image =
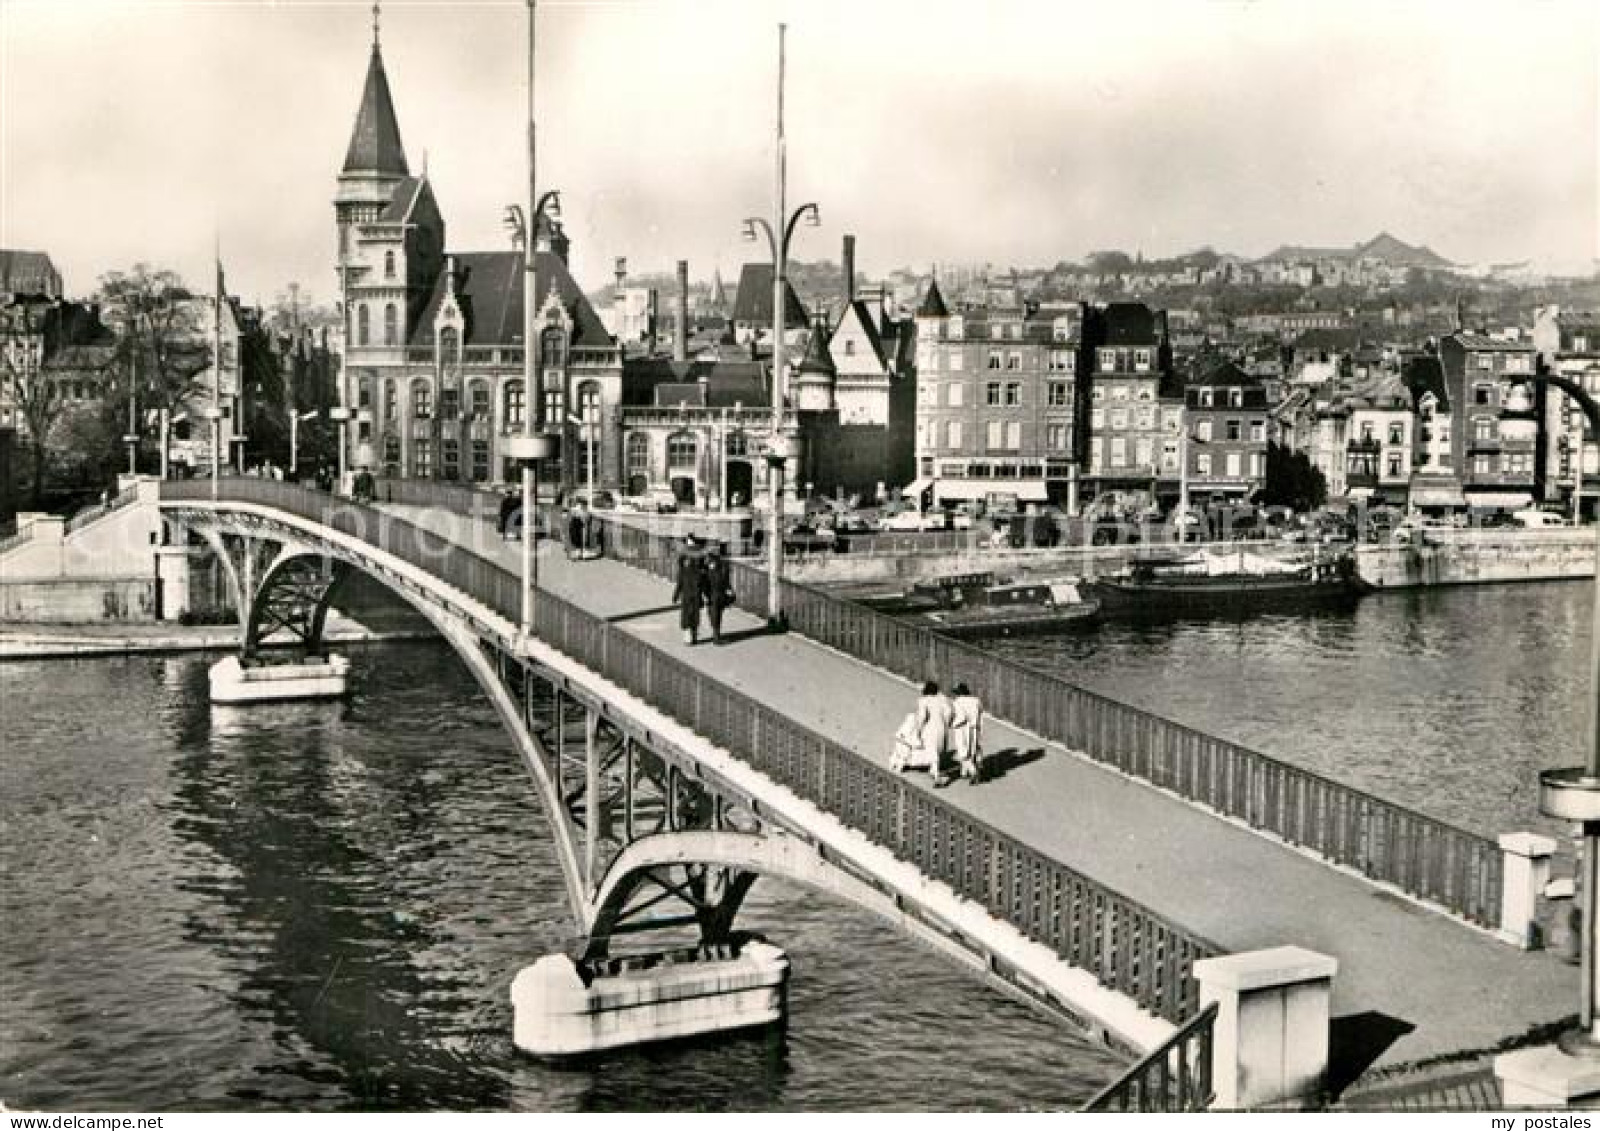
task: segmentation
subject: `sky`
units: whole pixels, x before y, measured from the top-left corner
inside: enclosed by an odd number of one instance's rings
[[[768,255],[739,237],[742,217],[772,213],[778,24],[787,23],[788,202],[818,202],[823,226],[801,229],[791,250],[797,260],[838,259],[842,234],[856,234],[858,267],[870,276],[940,264],[1048,265],[1112,247],[1159,257],[1205,246],[1256,257],[1281,244],[1352,245],[1385,230],[1465,264],[1520,261],[1584,271],[1600,253],[1600,4],[1592,0],[1248,0],[540,0],[536,24],[538,185],[559,188],[577,276],[589,288],[606,281],[618,255],[636,272],[667,271],[682,257],[697,280]],[[219,243],[231,292],[265,303],[293,282],[324,300],[335,292],[332,196],[357,109],[372,38],[371,0],[0,0],[0,246],[48,251],[74,294],[89,294],[102,274],[144,260],[206,285]],[[427,166],[455,251],[506,248],[503,207],[525,194],[527,10],[522,0],[387,0],[382,7],[382,49],[412,172]]]

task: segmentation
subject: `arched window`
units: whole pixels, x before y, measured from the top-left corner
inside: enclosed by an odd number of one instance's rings
[[[585,469],[599,466],[601,434],[601,388],[598,382],[590,380],[581,383],[576,390],[577,410],[581,423],[578,434],[582,464]]]
[[[386,251],[384,261],[384,275],[386,279],[393,279],[395,275],[395,257],[393,251]]]
[[[398,325],[396,304],[390,303],[385,305],[384,312],[384,345],[389,346],[397,345]]]
[[[741,430],[728,434],[726,441],[726,453],[728,457],[739,458],[747,457],[749,453],[749,443],[748,434]]]
[[[628,434],[625,446],[625,459],[627,472],[630,477],[641,476],[648,478],[650,471],[650,447],[649,436],[641,431]]]
[[[369,320],[369,310],[364,304],[357,307],[357,345],[366,346],[369,342],[370,333]]]
[[[413,417],[423,419],[430,417],[432,413],[432,388],[426,380],[415,380],[412,385]]]
[[[667,446],[668,468],[669,475],[678,474],[694,474],[697,466],[697,441],[692,433],[680,432],[669,436]]]
[[[483,381],[474,381],[469,385],[468,408],[470,418],[474,420],[488,420],[491,414],[490,394],[488,384]]]
[[[384,402],[383,407],[384,419],[391,421],[397,417],[397,390],[395,380],[387,379],[384,385]]]
[[[506,430],[522,428],[524,421],[526,401],[523,381],[510,381],[505,384],[503,394],[503,423]]]

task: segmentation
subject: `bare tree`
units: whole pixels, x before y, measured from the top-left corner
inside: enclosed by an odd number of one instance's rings
[[[18,301],[4,309],[4,372],[15,404],[25,425],[31,445],[32,483],[31,494],[35,508],[42,504],[48,440],[65,407],[64,389],[52,379],[46,368],[46,306]]]
[[[128,272],[111,272],[101,278],[100,297],[104,319],[119,331],[114,402],[124,404],[135,401],[145,408],[175,416],[209,388],[203,377],[213,362],[203,312],[205,300],[194,296],[175,272],[138,263]]]

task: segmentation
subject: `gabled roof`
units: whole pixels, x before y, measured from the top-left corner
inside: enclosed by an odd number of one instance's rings
[[[660,407],[705,407],[705,388],[697,382],[659,382],[654,388],[655,406]]]
[[[773,265],[761,263],[748,263],[743,266],[737,291],[732,317],[733,321],[763,326],[770,325],[773,320]],[[785,324],[788,329],[804,328],[809,321],[806,311],[791,283],[785,278]]]
[[[1527,352],[1532,352],[1535,348],[1529,340],[1506,340],[1481,334],[1462,331],[1448,336],[1447,340],[1452,339],[1464,349],[1479,351]]]
[[[0,293],[35,293],[58,297],[61,290],[61,280],[60,275],[47,253],[26,250],[0,249]]]
[[[938,286],[936,279],[930,281],[930,285],[921,302],[916,312],[916,317],[930,317],[939,318],[948,317],[948,309]]]
[[[847,304],[829,339],[829,345],[843,328],[844,318],[853,312],[867,338],[873,354],[880,366],[887,367],[888,361],[884,343],[875,318],[865,301],[858,299]]]
[[[343,168],[345,174],[373,172],[392,175],[407,176],[409,171],[402,145],[395,111],[379,46],[374,42],[361,102]]]
[[[1411,394],[1414,405],[1419,405],[1424,394],[1433,393],[1439,408],[1444,411],[1449,411],[1450,405],[1447,383],[1440,362],[1434,356],[1424,355],[1407,359],[1402,374],[1402,381]]]
[[[837,370],[830,353],[825,335],[814,327],[809,334],[804,356],[798,368],[799,373],[816,373],[828,375],[836,374]]]
[[[465,317],[464,345],[499,345],[522,344],[524,272],[522,255],[518,250],[453,254],[455,295]],[[573,325],[572,346],[604,347],[614,343],[559,256],[541,251],[535,257],[536,302],[541,307],[553,288]],[[434,322],[449,286],[450,272],[441,271],[410,339],[415,344],[431,344]]]
[[[1231,359],[1222,359],[1211,364],[1190,378],[1189,384],[1194,386],[1221,387],[1235,386],[1242,387],[1259,387],[1263,384],[1260,378],[1247,372]]]
[[[716,408],[740,406],[751,408],[767,407],[769,403],[767,388],[767,367],[761,363],[748,360],[694,360],[680,361],[659,357],[628,359],[625,363],[625,385],[651,389],[649,404],[675,406],[679,403]],[[691,387],[700,391],[696,394],[679,393]]]
[[[405,223],[409,220],[418,202],[425,195],[432,197],[432,191],[425,177],[408,177],[397,185],[388,204],[378,217],[379,223]]]

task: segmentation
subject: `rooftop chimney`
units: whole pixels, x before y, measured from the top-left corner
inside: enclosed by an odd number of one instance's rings
[[[687,360],[687,343],[689,326],[688,311],[688,262],[680,259],[677,263],[677,313],[674,348],[674,360],[682,362]]]
[[[843,236],[842,267],[844,278],[845,299],[847,303],[855,301],[855,237],[852,233]]]

